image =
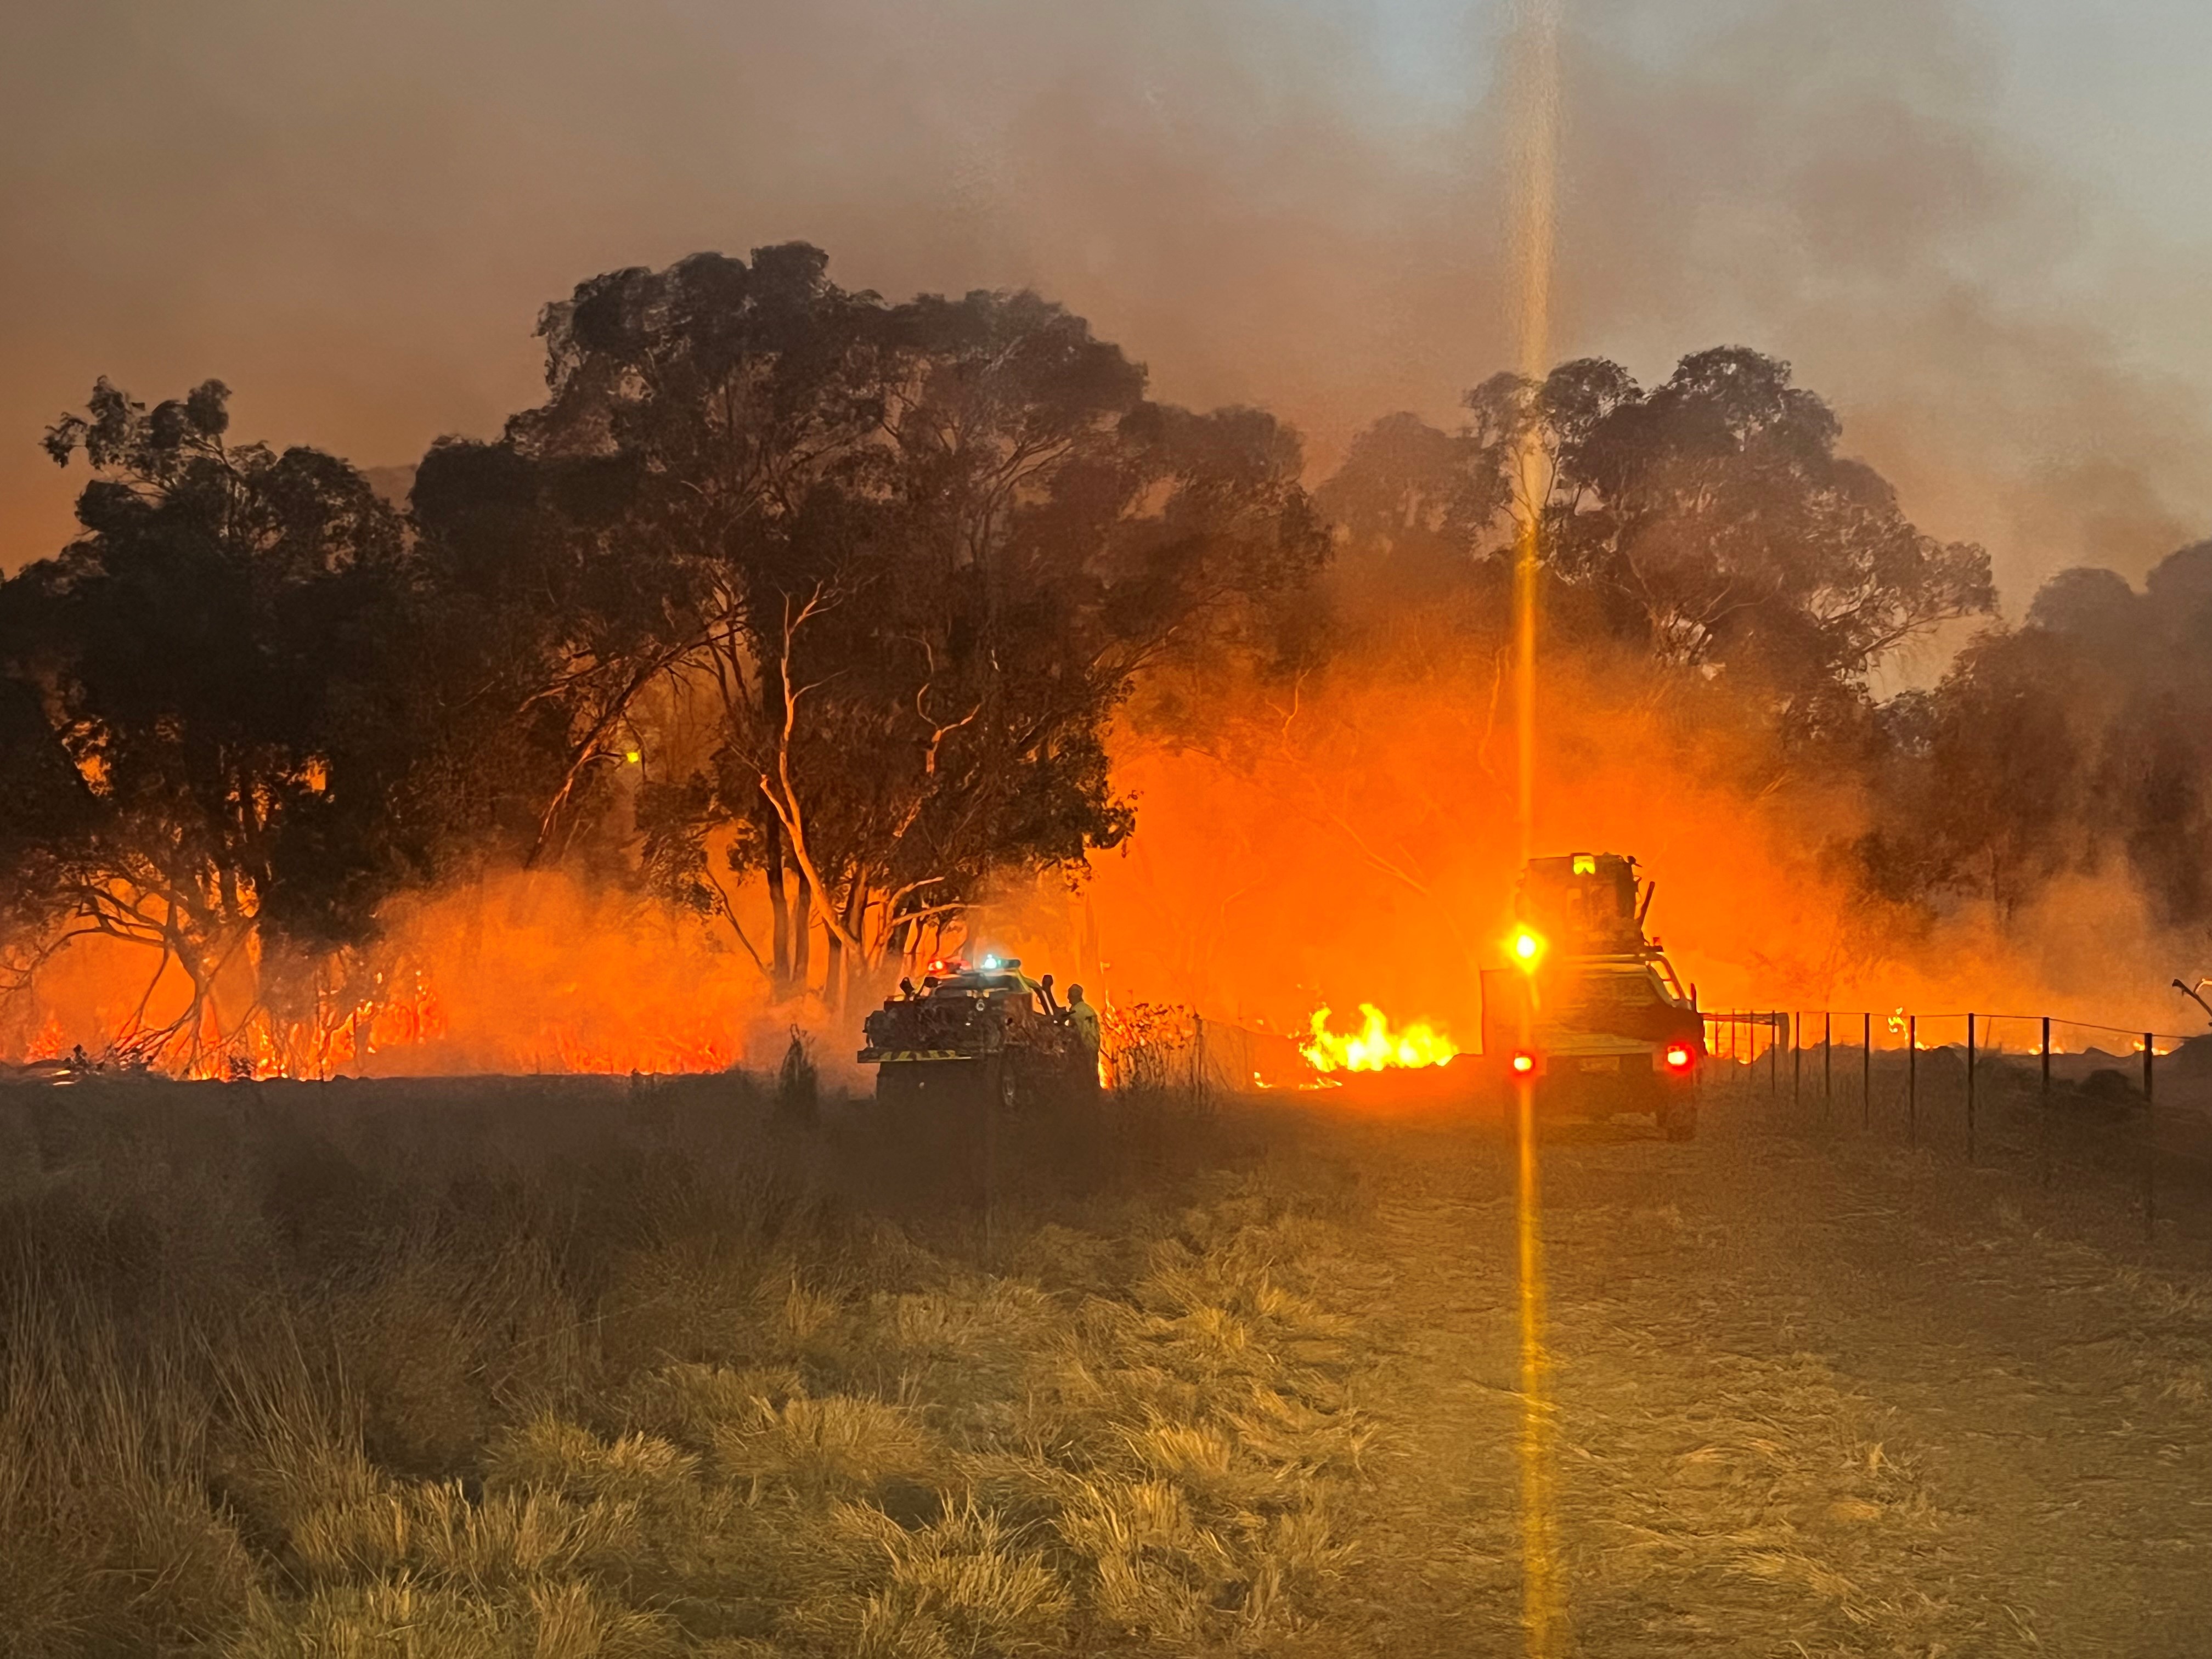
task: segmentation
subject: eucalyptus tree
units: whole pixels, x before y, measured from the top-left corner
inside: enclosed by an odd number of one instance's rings
[[[94,473],[76,503],[81,532],[64,550],[0,583],[0,748],[8,781],[5,915],[16,978],[70,939],[94,934],[147,950],[149,987],[173,963],[191,986],[183,1012],[125,1034],[165,1055],[220,1036],[202,1028],[210,992],[228,966],[285,953],[314,957],[366,939],[379,901],[412,869],[415,850],[387,808],[413,745],[392,719],[386,649],[410,582],[400,519],[349,465],[315,450],[231,442],[225,386],[214,380],[149,409],[101,380],[84,411],[58,420],[45,441],[57,464],[84,460]]]
[[[1509,558],[1516,525],[1534,520],[1547,586],[1563,617],[1643,649],[1660,661],[1731,680],[1801,730],[1856,717],[1869,673],[1888,653],[1942,623],[1990,611],[1995,602],[1988,559],[1978,545],[1937,539],[1911,522],[1891,486],[1869,465],[1837,453],[1841,422],[1818,394],[1794,384],[1788,365],[1744,347],[1719,347],[1686,356],[1662,385],[1644,389],[1620,366],[1598,358],[1567,362],[1540,380],[1507,372],[1468,392],[1463,427],[1448,434],[1401,416],[1369,430],[1322,494],[1363,544],[1443,540],[1473,562]]]
[[[1105,728],[1135,674],[1163,653],[1221,643],[1316,567],[1326,543],[1302,487],[1296,436],[1255,410],[1197,414],[1149,402],[1142,369],[1065,309],[1028,292],[921,297],[897,306],[834,284],[819,250],[795,245],[599,276],[544,313],[549,395],[495,448],[435,455],[416,493],[416,518],[432,549],[456,544],[478,500],[443,485],[467,472],[527,471],[496,538],[520,546],[552,633],[543,680],[522,702],[561,711],[567,759],[540,816],[538,856],[567,848],[632,765],[646,866],[672,890],[722,915],[781,992],[805,985],[815,928],[830,953],[822,981],[831,997],[974,900],[994,874],[1072,863],[1127,835],[1132,815],[1109,778]],[[769,937],[755,939],[731,885],[759,880]]]

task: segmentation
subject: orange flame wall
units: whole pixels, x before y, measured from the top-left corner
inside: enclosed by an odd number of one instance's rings
[[[1224,724],[1202,748],[1127,735],[1117,778],[1139,800],[1139,828],[1127,848],[1097,857],[1087,902],[1109,994],[1192,1002],[1209,1012],[1302,1033],[1313,1007],[1376,1003],[1395,1021],[1428,1018],[1471,1048],[1479,1018],[1478,968],[1499,964],[1517,861],[1511,722],[1491,660],[1317,678]],[[1820,877],[1817,823],[1832,833],[1854,810],[1847,793],[1796,782],[1753,805],[1744,776],[1757,739],[1696,721],[1696,709],[1578,669],[1571,678],[1555,669],[1546,690],[1539,836],[1547,849],[1632,852],[1661,884],[1651,922],[1710,1003],[1787,987],[1806,992],[1838,981],[1847,951],[1838,893]],[[1077,927],[1042,926],[1036,908],[1006,915],[1001,930],[1062,955]]]
[[[649,902],[589,891],[565,872],[508,872],[393,905],[371,966],[319,1011],[257,1006],[283,1001],[249,972],[231,972],[220,984],[203,1027],[224,1046],[199,1058],[192,1069],[220,1076],[235,1059],[255,1073],[392,1075],[468,1072],[676,1072],[773,1061],[787,1040],[790,1018],[771,1018],[757,970],[695,918]],[[145,949],[99,941],[72,945],[40,977],[34,1008],[17,1007],[8,1047],[16,1058],[55,1056],[78,1042],[95,1054],[132,1024],[155,958]],[[173,967],[146,1000],[140,1026],[173,1020],[186,1005],[187,982]]]
[[[1117,781],[1138,799],[1139,828],[1127,848],[1098,856],[1087,891],[1007,906],[992,921],[1009,944],[1054,963],[1094,957],[1110,997],[1186,1001],[1217,1016],[1301,1033],[1313,1008],[1376,1003],[1394,1022],[1428,1018],[1467,1048],[1477,1039],[1480,967],[1501,965],[1517,859],[1510,708],[1498,661],[1433,640],[1411,639],[1389,661],[1316,677],[1220,719],[1203,744],[1130,731],[1121,743]],[[2191,947],[2158,935],[2130,884],[2116,875],[2063,880],[2008,926],[1968,905],[1935,926],[1854,896],[1840,853],[1863,824],[1863,797],[1853,776],[1792,754],[1722,688],[1626,664],[1553,656],[1540,696],[1539,850],[1632,853],[1659,887],[1650,924],[1705,1006],[2046,1012],[2169,1030],[2180,1017],[2166,984]]]
[[[1274,690],[1200,683],[1153,689],[1117,738],[1117,782],[1138,802],[1139,829],[1127,846],[1097,856],[1088,882],[1048,876],[978,915],[970,944],[1019,952],[1033,971],[1089,983],[1093,1000],[1174,1002],[1303,1038],[1314,1008],[1377,1006],[1395,1024],[1425,1019],[1465,1048],[1478,1039],[1478,968],[1498,963],[1516,860],[1510,713],[1500,662],[1451,637],[1407,635],[1383,659],[1339,665]],[[1706,1005],[2043,1012],[2173,1030],[2178,1018],[2166,980],[2191,968],[2188,945],[2158,936],[2124,880],[2082,877],[2055,886],[2035,912],[2003,927],[1969,909],[1929,932],[1854,902],[1831,855],[1861,819],[1855,785],[1787,753],[1722,690],[1648,668],[1555,657],[1547,663],[1540,718],[1540,839],[1545,849],[1632,852],[1660,886],[1651,924]],[[255,1072],[672,1071],[775,1062],[796,1022],[817,1032],[817,1053],[836,1075],[860,1018],[807,1003],[770,1008],[758,970],[715,926],[630,896],[591,892],[561,873],[510,874],[394,905],[374,968],[385,975],[357,1019],[328,1009],[314,1042],[251,1013],[265,992],[249,964],[225,977],[215,1019]],[[70,947],[7,1011],[6,1050],[15,1058],[105,1045],[147,993],[148,953],[97,943]],[[173,1017],[185,988],[175,974],[148,999],[147,1020]]]

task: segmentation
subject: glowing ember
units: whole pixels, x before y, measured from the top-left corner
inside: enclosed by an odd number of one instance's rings
[[[1316,1071],[1326,1073],[1340,1071],[1377,1072],[1391,1068],[1417,1068],[1443,1064],[1461,1052],[1449,1038],[1425,1023],[1416,1022],[1393,1032],[1387,1018],[1374,1005],[1360,1004],[1363,1025],[1355,1034],[1340,1035],[1327,1029],[1332,1011],[1325,1006],[1315,1011],[1310,1018],[1311,1041],[1301,1046],[1301,1052]]]

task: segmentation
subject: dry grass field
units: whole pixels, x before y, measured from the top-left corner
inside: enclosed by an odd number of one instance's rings
[[[984,1143],[884,1122],[865,1108],[791,1122],[740,1081],[708,1079],[637,1092],[592,1084],[232,1089],[147,1085],[58,1090],[15,1103],[8,1118],[0,1437],[0,1648],[25,1656],[204,1651],[255,1659],[281,1656],[951,1655],[1253,1649],[1319,1613],[1347,1558],[1334,1507],[1375,1433],[1350,1384],[1364,1364],[1357,1331],[1317,1282],[1334,1251],[1328,1180],[1280,1181],[1261,1154],[1200,1115],[1136,1109],[1083,1136],[1009,1126]]]
[[[2145,1248],[2124,1207],[2068,1204],[2008,1176],[1869,1144],[1824,1143],[1736,1126],[1723,1109],[1691,1146],[1565,1127],[1546,1152],[1549,1322],[1560,1425],[1559,1528],[1577,1652],[1595,1655],[2201,1655],[2212,1629],[2212,1285],[2195,1253]],[[1381,1361],[1370,1386],[1388,1446],[1349,1521],[1370,1564],[1333,1611],[1342,1620],[1365,1598],[1362,1651],[1513,1652],[1518,1529],[1509,1450],[1518,1417],[1509,1185],[1499,1150],[1449,1134],[1390,1131],[1354,1152],[1375,1209],[1360,1301],[1376,1309]]]
[[[21,1655],[491,1656],[1506,1655],[1520,1649],[1514,1258],[1507,1150],[1481,1126],[1111,1103],[1101,1125],[1006,1124],[988,1138],[832,1099],[810,1118],[738,1079],[638,1089],[596,1081],[57,1089],[0,1103],[0,1652]],[[1560,1437],[1559,1540],[1576,1653],[2197,1655],[2212,1620],[2212,1285],[2178,1246],[2136,1243],[2124,1212],[2065,1204],[2014,1176],[1882,1147],[1777,1134],[1717,1109],[1694,1144],[1565,1125],[1547,1143],[1545,1230]]]

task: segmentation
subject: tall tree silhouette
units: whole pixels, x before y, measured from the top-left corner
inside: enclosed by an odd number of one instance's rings
[[[538,854],[557,852],[593,807],[592,781],[619,786],[629,764],[647,866],[672,890],[720,912],[781,990],[803,981],[812,929],[822,930],[829,993],[916,942],[920,927],[969,903],[993,874],[1072,861],[1126,835],[1131,815],[1109,787],[1103,726],[1147,659],[1236,629],[1317,565],[1326,544],[1300,484],[1296,438],[1264,412],[1236,409],[1203,416],[1147,402],[1142,371],[1062,308],[1028,293],[927,296],[896,307],[830,283],[820,251],[793,245],[599,277],[546,313],[549,400],[514,421],[496,454],[454,447],[434,456],[416,490],[416,517],[433,545],[453,542],[480,503],[457,479],[527,467],[532,568],[549,564],[556,643],[529,705],[563,710],[568,759],[542,814]],[[759,878],[771,920],[765,941],[748,933],[729,884]]]
[[[102,380],[84,413],[64,417],[46,434],[48,453],[64,465],[82,456],[95,473],[77,502],[82,533],[66,550],[0,585],[0,725],[21,843],[7,870],[15,948],[37,952],[89,933],[147,948],[149,984],[173,963],[192,988],[185,1014],[159,1028],[125,1033],[155,1050],[199,1042],[206,994],[229,963],[265,951],[325,952],[367,937],[380,898],[409,872],[409,857],[386,809],[388,789],[410,758],[382,716],[386,669],[379,632],[406,582],[400,521],[350,466],[318,451],[229,443],[226,388],[214,380],[150,410]]]

